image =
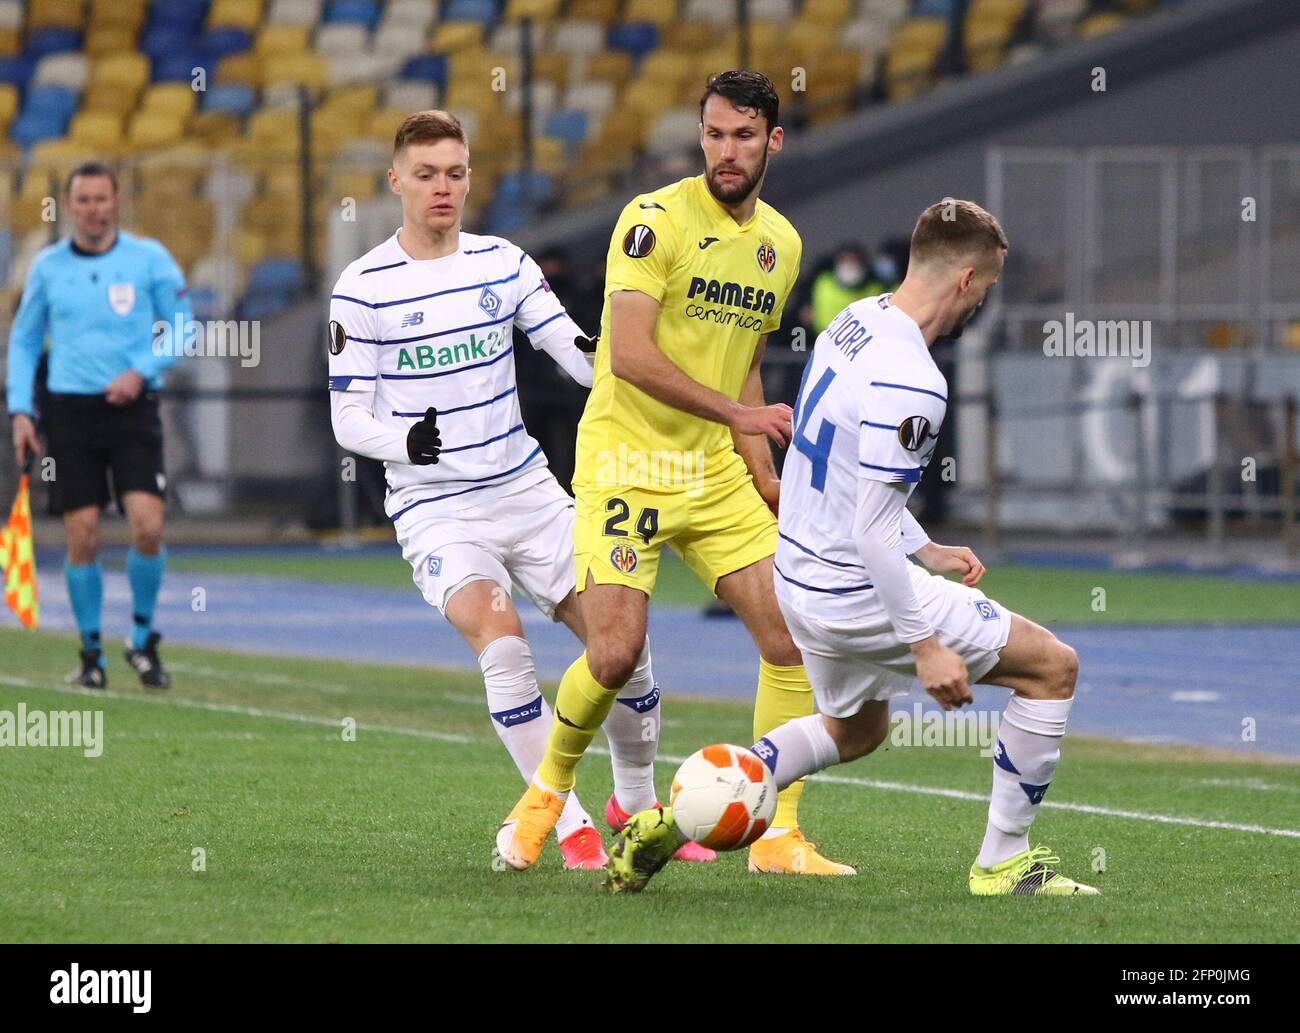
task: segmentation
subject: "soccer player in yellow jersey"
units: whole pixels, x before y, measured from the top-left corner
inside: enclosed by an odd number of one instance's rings
[[[593,386],[579,429],[574,487],[576,496],[575,561],[580,604],[588,630],[587,649],[561,680],[547,750],[531,784],[497,833],[497,855],[513,869],[534,865],[575,781],[574,769],[629,676],[646,638],[648,601],[654,587],[661,548],[666,543],[742,619],[760,653],[754,729],[756,739],[786,721],[813,713],[810,684],[774,597],[773,570],[779,485],[768,439],[785,446],[791,436],[791,408],[765,404],[759,370],[767,334],[779,328],[784,304],[798,276],[802,245],[788,221],[758,197],[769,158],[783,147],[776,90],[764,75],[734,70],[712,78],[701,100],[701,140],[706,172],[633,199],[615,227],[607,259],[606,294]],[[784,790],[771,830],[750,848],[751,871],[851,876],[855,870],[820,856],[796,825],[801,782]],[[605,814],[617,830],[629,815],[612,796]]]

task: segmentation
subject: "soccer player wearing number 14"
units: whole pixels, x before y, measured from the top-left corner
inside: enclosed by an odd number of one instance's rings
[[[478,657],[493,726],[525,780],[531,777],[544,751],[550,710],[539,691],[533,659],[509,591],[513,580],[547,617],[564,622],[581,640],[586,632],[574,597],[573,502],[551,473],[541,447],[526,431],[520,413],[514,367],[512,326],[516,323],[578,383],[591,386],[590,342],[562,308],[532,258],[503,238],[471,235],[459,230],[470,181],[469,149],[460,122],[444,111],[424,111],[409,116],[397,130],[389,185],[402,199],[402,229],[344,270],[331,297],[329,384],[335,437],[346,450],[386,461],[387,511],[425,601],[443,613]],[[654,801],[653,768],[660,713],[647,644],[642,640],[624,700],[605,723],[617,788],[645,808]],[[600,835],[575,797],[570,799],[556,830],[566,868],[596,869],[606,861]]]
[[[977,591],[984,567],[969,549],[936,545],[904,507],[932,454],[947,405],[947,384],[928,351],[937,338],[958,336],[1000,274],[1008,242],[996,218],[969,201],[935,203],[922,213],[913,232],[907,277],[894,294],[858,300],[844,309],[818,338],[804,373],[795,415],[795,433],[783,473],[775,577],[779,605],[803,655],[820,713],[791,721],[759,738],[752,749],[772,772],[778,786],[872,752],[887,736],[889,698],[909,692],[914,677],[947,710],[972,702],[971,682],[993,683],[1013,690],[1000,722],[987,827],[967,884],[974,895],[1072,895],[1098,892],[1055,872],[1049,849],[1029,847],[1028,832],[1055,772],[1076,682],[1077,656],[1049,632]],[[679,843],[669,808],[634,815],[612,851],[607,888],[638,892]],[[962,583],[946,580],[941,574],[958,574]],[[931,572],[907,562],[911,554]]]

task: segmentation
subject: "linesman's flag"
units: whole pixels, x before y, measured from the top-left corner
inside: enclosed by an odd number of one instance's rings
[[[7,524],[0,531],[0,571],[4,576],[4,592],[6,605],[16,614],[23,625],[33,629],[37,626],[39,613],[31,518],[29,476],[23,472]]]

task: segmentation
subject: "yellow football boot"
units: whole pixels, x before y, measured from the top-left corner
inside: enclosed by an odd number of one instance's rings
[[[1060,863],[1060,858],[1053,855],[1047,847],[1039,846],[1016,855],[989,868],[983,868],[977,862],[972,864],[969,874],[969,888],[972,895],[983,896],[1006,895],[1096,895],[1101,892],[1097,888],[1074,881],[1053,870],[1050,866]]]
[[[805,839],[801,831],[796,827],[779,836],[755,841],[749,848],[748,870],[752,872],[829,876],[846,876],[857,875],[853,867],[827,859],[817,852],[816,845]]]

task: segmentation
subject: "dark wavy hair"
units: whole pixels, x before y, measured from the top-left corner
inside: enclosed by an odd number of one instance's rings
[[[771,80],[760,72],[748,70],[728,70],[711,77],[700,100],[701,122],[705,104],[710,96],[717,95],[727,100],[734,106],[741,109],[751,109],[763,116],[769,133],[777,126],[779,111],[779,97]]]

